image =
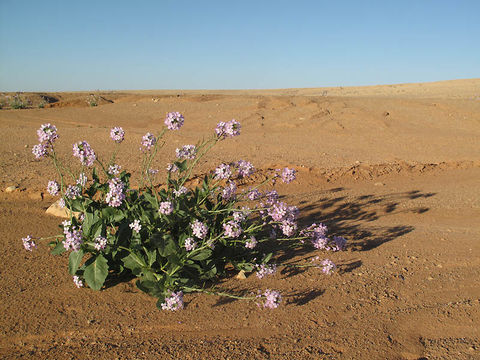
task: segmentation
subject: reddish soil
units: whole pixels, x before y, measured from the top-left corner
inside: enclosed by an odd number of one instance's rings
[[[480,168],[480,79],[436,83],[335,89],[300,89],[261,91],[152,91],[99,93],[106,101],[97,107],[82,106],[88,93],[49,94],[59,100],[59,106],[44,109],[0,110],[0,235],[0,314],[0,357],[7,359],[179,359],[480,359]],[[46,182],[55,175],[49,162],[35,160],[30,150],[36,142],[36,129],[46,121],[56,125],[60,134],[58,149],[68,160],[73,142],[87,139],[99,155],[110,156],[109,128],[122,125],[127,135],[119,161],[126,169],[138,168],[140,139],[145,132],[159,129],[167,111],[181,111],[185,116],[185,126],[167,138],[167,142],[155,165],[162,170],[179,145],[191,143],[211,132],[217,122],[235,118],[242,123],[242,136],[220,143],[198,170],[199,175],[222,162],[243,159],[253,162],[260,171],[287,165],[298,169],[298,181],[278,189],[288,203],[300,206],[302,223],[325,222],[334,234],[345,236],[350,242],[347,251],[327,255],[313,250],[291,254],[289,261],[327,256],[338,264],[339,272],[327,277],[315,268],[297,272],[279,271],[275,276],[259,280],[253,275],[242,281],[233,277],[218,282],[218,289],[242,292],[268,288],[280,290],[285,300],[277,310],[260,309],[252,302],[226,300],[202,294],[186,294],[186,308],[179,312],[157,311],[154,299],[139,291],[132,280],[97,291],[76,288],[67,270],[67,256],[52,256],[44,245],[32,253],[24,250],[21,240],[25,235],[44,236],[58,234],[60,219],[45,214],[45,209],[55,200],[45,192]],[[2,191],[12,184],[18,188],[13,194]]]

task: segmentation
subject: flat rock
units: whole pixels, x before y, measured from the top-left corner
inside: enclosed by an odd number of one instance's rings
[[[240,270],[238,274],[235,277],[235,278],[243,280],[246,279],[245,271],[244,270]]]
[[[8,186],[5,190],[6,193],[11,193],[16,191],[17,189],[17,187],[15,186]]]
[[[61,200],[57,200],[56,202],[51,205],[47,208],[46,213],[53,216],[64,218],[70,218],[70,211],[65,207],[60,207],[59,202]],[[75,217],[79,215],[78,211],[73,213]]]

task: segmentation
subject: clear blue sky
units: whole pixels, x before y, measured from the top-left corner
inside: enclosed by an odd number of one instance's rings
[[[480,77],[480,0],[454,0],[304,1],[300,0],[250,1],[167,0],[149,1],[0,0],[0,91],[42,91],[116,89],[230,89],[341,86],[417,82]]]

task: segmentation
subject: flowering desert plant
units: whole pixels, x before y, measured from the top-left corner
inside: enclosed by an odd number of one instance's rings
[[[296,178],[295,170],[286,168],[272,172],[264,181],[251,188],[240,190],[239,186],[255,172],[254,165],[244,160],[221,164],[213,171],[204,175],[202,184],[191,188],[192,173],[195,166],[213,146],[226,139],[239,135],[241,127],[237,121],[219,122],[212,136],[194,145],[184,145],[176,150],[176,159],[167,165],[165,185],[154,185],[158,171],[151,169],[152,161],[165,142],[160,141],[167,133],[180,130],[185,118],[178,112],[167,113],[164,127],[158,134],[146,133],[139,144],[143,154],[139,189],[130,188],[130,174],[115,163],[115,153],[108,163],[103,163],[87,141],[79,141],[73,145],[73,156],[78,158],[78,171],[68,168],[60,162],[54,148],[59,136],[55,125],[43,124],[37,132],[39,144],[34,146],[32,151],[36,158],[50,157],[58,172],[58,179],[49,181],[47,187],[49,194],[61,196],[60,203],[67,208],[71,217],[60,225],[62,234],[54,237],[50,243],[53,255],[69,252],[68,270],[77,288],[86,285],[95,290],[101,289],[107,278],[122,275],[136,275],[138,288],[158,299],[157,305],[160,309],[175,310],[183,308],[183,294],[187,292],[199,292],[255,301],[265,308],[276,308],[282,299],[278,291],[267,289],[252,295],[240,296],[212,290],[211,285],[218,278],[227,275],[227,267],[255,273],[260,278],[274,274],[279,264],[275,264],[275,251],[271,250],[273,244],[283,243],[293,247],[312,246],[317,249],[337,251],[345,248],[346,240],[340,237],[327,238],[327,228],[322,224],[314,224],[299,231],[297,223],[298,209],[281,202],[274,186],[277,181],[289,183]],[[320,262],[318,257],[311,263],[297,265],[301,267],[318,266],[328,275],[336,268],[328,258]],[[110,137],[117,147],[124,141],[125,131],[120,127],[111,128]],[[37,246],[34,238],[29,235],[22,239],[25,249],[31,251]]]

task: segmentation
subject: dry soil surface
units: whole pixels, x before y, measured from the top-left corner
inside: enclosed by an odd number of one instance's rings
[[[84,100],[89,93],[47,94],[56,100],[44,109],[0,110],[0,255],[0,357],[7,359],[154,359],[480,359],[480,84],[480,79],[432,83],[350,88],[222,91],[128,91],[99,93],[106,100],[96,107],[88,107]],[[49,121],[59,128],[58,150],[68,159],[73,141],[88,140],[97,153],[107,157],[112,149],[109,132],[111,126],[123,126],[127,135],[119,161],[125,168],[136,169],[141,156],[138,150],[142,134],[160,129],[167,111],[180,111],[186,117],[183,129],[170,135],[155,165],[162,170],[174,155],[174,149],[211,133],[217,122],[235,118],[242,123],[242,136],[221,142],[198,168],[199,175],[222,162],[244,159],[253,162],[260,171],[290,165],[298,170],[298,181],[279,188],[286,201],[301,208],[301,223],[325,222],[333,233],[348,238],[348,250],[327,255],[313,250],[292,254],[290,260],[327,256],[338,264],[338,272],[328,277],[315,268],[297,272],[279,271],[275,276],[259,280],[253,275],[244,280],[229,278],[218,282],[219,289],[248,292],[260,288],[273,288],[282,292],[284,301],[277,310],[266,310],[244,301],[229,302],[203,294],[185,295],[186,308],[179,312],[162,312],[155,308],[155,300],[137,290],[132,280],[98,291],[76,288],[67,272],[67,256],[53,257],[44,245],[34,252],[25,252],[20,239],[26,235],[43,236],[57,234],[60,219],[45,214],[45,209],[55,200],[44,191],[47,181],[55,175],[49,163],[35,160],[30,150],[36,142],[36,128]],[[18,189],[10,194],[3,190],[12,185]]]

